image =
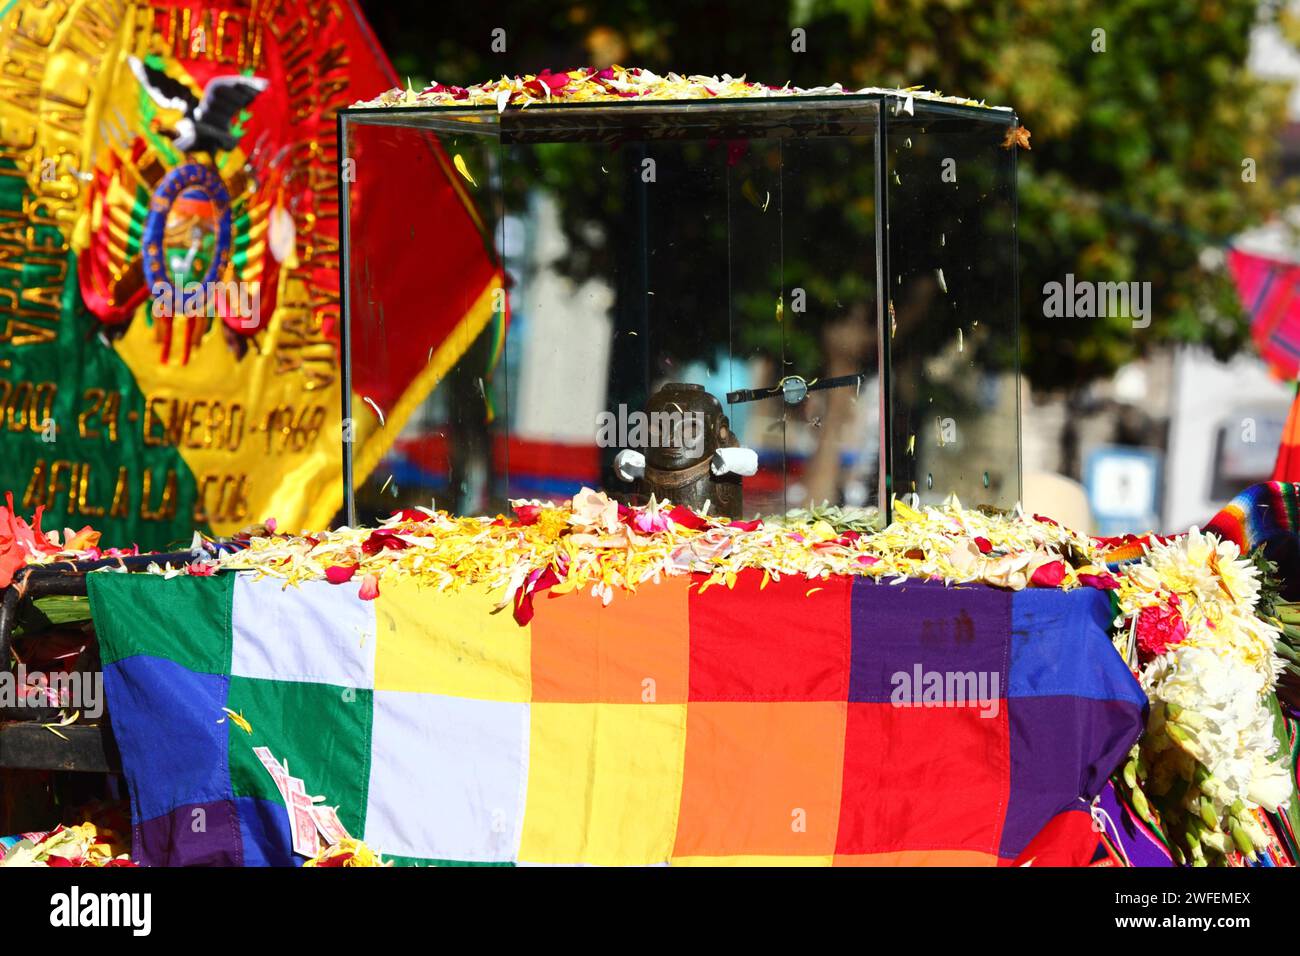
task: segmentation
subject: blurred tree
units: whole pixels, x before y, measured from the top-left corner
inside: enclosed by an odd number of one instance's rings
[[[1013,106],[1034,137],[1019,163],[1020,368],[1038,389],[1066,394],[1068,407],[1082,410],[1085,386],[1162,342],[1204,343],[1221,359],[1247,346],[1247,325],[1220,250],[1232,236],[1291,205],[1297,193],[1280,166],[1279,134],[1286,120],[1287,86],[1254,77],[1246,67],[1252,29],[1276,22],[1293,43],[1300,41],[1300,22],[1277,0],[792,0],[787,3],[584,0],[547,6],[504,3],[458,11],[451,23],[389,1],[365,4],[382,41],[416,89],[431,80],[464,85],[498,75],[621,63],[664,72],[747,75],[759,81],[811,87],[839,81],[847,88],[919,86]],[[722,334],[738,354],[766,357],[775,373],[828,376],[875,368],[874,273],[844,262],[844,248],[873,248],[872,165],[851,157],[809,160],[798,199],[779,208],[796,240],[784,243],[780,265],[760,253],[761,267],[780,279],[753,277],[719,300],[716,255],[679,256],[670,302],[701,334],[684,336],[663,369],[717,358],[715,323],[731,321],[738,335]],[[569,246],[561,268],[577,279],[620,272],[622,245],[606,226],[621,221],[597,151],[538,150],[539,167],[509,187],[517,192],[541,181],[558,197]],[[1136,329],[1130,317],[1061,318],[1045,315],[1045,285],[1075,280],[1150,283],[1150,325]],[[851,414],[843,402],[824,400],[787,410],[782,425],[815,437],[804,488],[813,501],[843,496],[839,433]],[[896,358],[894,443],[909,449],[939,403],[964,415],[973,409],[970,375],[944,383]],[[701,198],[700,215],[677,222],[669,232],[683,249],[715,247],[727,219],[706,211]],[[1008,349],[987,327],[966,347],[970,368],[1008,367]],[[820,308],[773,322],[771,289],[803,287]],[[610,399],[636,403],[629,365],[616,359],[610,374]],[[1061,471],[1077,474],[1079,466],[1074,416],[1061,434]],[[918,301],[899,305],[898,327],[933,332]],[[926,377],[929,398],[896,388]],[[804,52],[791,43],[794,29],[803,30]],[[505,31],[505,51],[491,49],[499,30]]]
[[[762,81],[812,86],[838,80],[848,87],[917,85],[1013,105],[1035,138],[1020,164],[1020,250],[1023,369],[1037,386],[1076,389],[1163,341],[1203,342],[1223,357],[1246,343],[1244,318],[1214,245],[1281,209],[1294,194],[1277,176],[1277,134],[1285,120],[1286,87],[1253,77],[1245,66],[1252,27],[1283,17],[1280,0],[1020,0],[795,0],[783,3],[602,0],[545,5],[504,3],[460,8],[454,17],[428,16],[423,5],[378,0],[363,5],[398,69],[418,87],[429,80],[465,84],[495,75],[613,63],[688,73],[743,73]],[[1151,327],[1135,330],[1128,318],[1054,319],[1043,316],[1043,286],[1069,274],[1086,280],[1151,282],[1153,295]],[[567,220],[580,247],[588,211],[575,195]],[[571,195],[581,190],[582,178],[563,168],[550,171]],[[806,52],[793,52],[790,37],[795,26],[806,30]],[[492,30],[506,30],[506,51],[491,51]],[[1255,181],[1245,181],[1242,163],[1254,159]]]

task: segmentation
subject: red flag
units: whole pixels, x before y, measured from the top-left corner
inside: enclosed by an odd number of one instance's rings
[[[354,467],[354,483],[360,484],[386,454],[412,414],[463,355],[498,312],[507,321],[502,271],[491,228],[479,210],[483,172],[474,181],[460,174],[437,136],[425,130],[351,124],[347,159],[354,161],[356,182],[351,191],[351,271],[348,292],[352,320],[351,355],[354,415],[357,419],[359,449]],[[460,136],[456,146],[464,155],[479,158],[473,136]],[[375,93],[392,85],[379,83]],[[480,373],[487,376],[489,361]]]
[[[1235,249],[1227,253],[1227,263],[1250,321],[1251,334],[1261,356],[1281,378],[1294,378],[1300,370],[1300,265],[1272,259]]]
[[[1233,249],[1228,252],[1227,263],[1243,305],[1249,317],[1252,337],[1261,356],[1279,377],[1295,379],[1300,372],[1300,265]],[[1300,481],[1300,394],[1289,412],[1271,479],[1275,481]]]

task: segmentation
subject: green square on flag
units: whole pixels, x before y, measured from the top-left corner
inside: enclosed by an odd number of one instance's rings
[[[194,672],[220,675],[230,672],[232,649],[231,621],[234,575],[211,577],[182,576],[163,580],[154,575],[99,572],[87,576],[88,591],[95,622],[126,621],[130,625],[116,630],[111,641],[100,641],[103,664],[111,664],[126,658],[144,655],[167,659]]]
[[[327,805],[340,807],[340,819],[351,833],[358,835],[364,832],[370,762],[370,743],[374,694],[371,690],[312,683],[230,677],[228,706],[252,725],[252,735],[229,719],[229,765],[233,796],[252,796],[283,804],[273,779],[254,753],[254,747],[267,747],[275,758],[288,764],[289,773],[304,780],[311,794],[327,796]]]

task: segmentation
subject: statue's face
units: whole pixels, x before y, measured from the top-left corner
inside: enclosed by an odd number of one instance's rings
[[[727,421],[715,399],[701,389],[665,388],[654,394],[647,404],[648,428],[646,458],[648,466],[662,470],[679,470],[709,459],[719,445],[720,431],[726,431]]]

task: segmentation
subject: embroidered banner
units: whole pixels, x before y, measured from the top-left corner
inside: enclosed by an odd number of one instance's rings
[[[190,3],[173,0],[75,0],[59,4],[0,3],[0,485],[14,491],[26,511],[43,504],[51,524],[94,524],[109,542],[157,548],[188,539],[194,526],[225,534],[272,516],[289,529],[326,526],[342,504],[337,109],[394,83],[392,71],[353,3],[298,0]],[[419,182],[395,184],[407,205],[442,222],[443,270],[428,273],[429,250],[402,243],[397,221],[371,223],[366,237],[395,269],[421,276],[426,285],[406,287],[412,297],[436,285],[443,295],[388,303],[390,320],[414,353],[453,361],[488,319],[463,304],[482,300],[499,280],[462,191],[436,170]],[[417,404],[437,382],[413,366],[396,380],[354,382],[359,394],[385,394],[395,406]],[[373,460],[374,421],[354,423],[359,458]]]

